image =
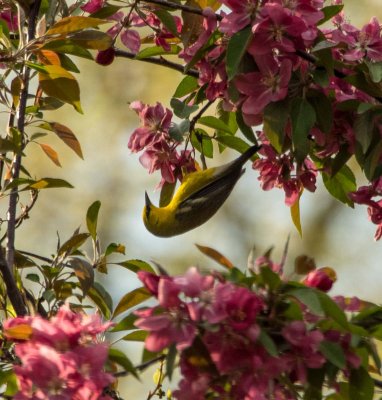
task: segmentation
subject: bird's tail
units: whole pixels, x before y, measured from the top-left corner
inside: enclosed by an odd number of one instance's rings
[[[244,165],[246,161],[248,161],[261,147],[261,145],[254,145],[249,148],[243,153],[235,160],[234,159],[234,164],[240,165]]]

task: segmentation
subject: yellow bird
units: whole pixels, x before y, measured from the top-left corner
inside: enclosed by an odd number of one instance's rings
[[[152,204],[146,192],[145,195],[145,206],[143,210],[143,221],[148,231],[157,236],[162,237],[169,237],[181,234],[193,229],[201,225],[211,218],[219,209],[228,197],[237,182],[246,169],[241,168],[261,147],[256,145],[251,147],[236,159],[229,163],[224,165],[190,173],[185,176],[181,185],[167,206],[163,207],[157,207]]]

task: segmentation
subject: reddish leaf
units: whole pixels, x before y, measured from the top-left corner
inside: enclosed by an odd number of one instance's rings
[[[58,153],[50,146],[46,144],[40,143],[38,143],[39,145],[45,153],[53,162],[55,164],[60,167],[61,167],[61,164],[58,157]]]
[[[224,256],[219,252],[216,250],[206,246],[203,246],[196,244],[197,247],[201,252],[209,257],[221,265],[228,269],[232,269],[234,267],[233,263]]]

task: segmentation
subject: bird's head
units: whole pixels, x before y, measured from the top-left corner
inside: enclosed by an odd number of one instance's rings
[[[145,193],[145,205],[143,211],[143,220],[145,225],[148,230],[152,232],[155,228],[159,221],[158,219],[157,212],[158,208],[152,204],[152,203],[146,191]]]

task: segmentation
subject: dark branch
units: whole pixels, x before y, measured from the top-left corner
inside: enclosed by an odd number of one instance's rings
[[[172,62],[162,57],[156,58],[158,57],[146,57],[148,58],[137,59],[137,60],[166,67],[177,71],[185,75],[188,75],[196,78],[200,77],[198,71],[194,70],[190,70],[186,72],[184,70],[184,66],[180,64]],[[119,49],[115,49],[115,55],[118,57],[133,59],[136,59],[136,54],[126,51]]]
[[[176,10],[180,10],[186,12],[203,16],[203,9],[186,5],[179,4],[164,0],[144,0],[145,3],[157,4],[158,5],[172,9]],[[218,14],[215,14],[218,21],[222,20],[222,16]]]

